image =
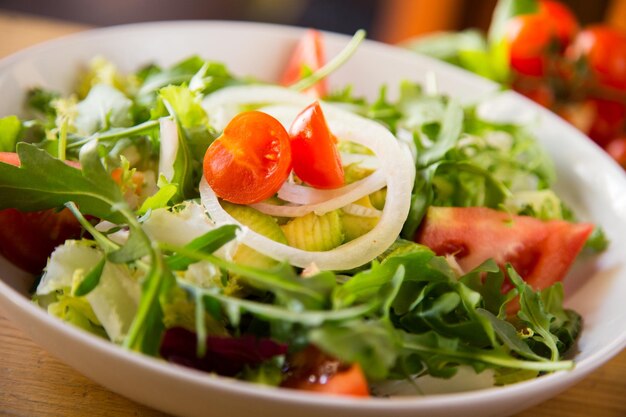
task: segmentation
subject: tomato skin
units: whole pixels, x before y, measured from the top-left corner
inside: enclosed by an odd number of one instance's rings
[[[45,267],[47,259],[56,246],[60,245],[68,239],[80,238],[81,232],[81,226],[71,212],[67,208],[59,211],[52,209],[33,212],[22,212],[16,209],[9,208],[0,211],[0,253],[9,261],[24,270],[33,273],[38,273]]]
[[[289,136],[279,121],[267,114],[255,111],[241,113],[233,118],[226,127],[222,135],[211,144],[204,157],[203,170],[205,179],[217,195],[224,200],[238,204],[252,204],[266,199],[274,195],[285,181],[291,169],[291,150]]]
[[[621,91],[626,91],[626,34],[616,29],[606,26],[598,25],[589,27],[581,31],[576,37],[574,41],[566,51],[566,56],[573,60],[584,60],[587,64],[596,81],[603,86],[617,89]]]
[[[550,108],[556,103],[554,91],[547,82],[539,82],[525,83],[528,79],[524,80],[519,78],[513,82],[512,87],[514,90],[546,108]],[[536,82],[536,79],[532,80]]]
[[[557,220],[543,221],[527,216],[518,216],[483,207],[430,207],[416,237],[416,241],[429,247],[438,255],[455,255],[457,261],[464,271],[469,271],[491,257],[501,268],[510,262],[523,279],[536,290],[543,289],[563,279],[594,227],[588,223],[572,223]],[[511,286],[507,284],[502,290],[508,290]]]
[[[339,152],[336,145],[336,139],[329,130],[319,102],[315,102],[307,107],[296,117],[289,130],[293,162],[293,169],[301,180],[316,188],[336,188],[344,185],[344,172]]]
[[[346,365],[322,352],[314,346],[310,346],[292,355],[288,360],[287,377],[281,386],[291,388],[313,392],[336,395],[343,395],[361,397],[369,397],[369,392],[367,381],[361,368],[358,364]]]
[[[6,163],[11,165],[18,166],[20,165],[20,160],[18,154],[13,152],[0,152],[0,162]]]
[[[564,4],[558,1],[544,0],[539,1],[539,14],[544,16],[549,19],[554,28],[554,31],[562,50],[571,43],[579,29],[579,26],[576,18],[572,11]]]
[[[530,15],[521,15],[514,17],[507,22],[505,37],[509,45],[510,61],[511,68],[520,74],[538,77],[542,76],[546,73],[548,48],[553,37],[554,29],[550,22],[545,16],[537,14]]]
[[[79,223],[71,212],[67,208],[60,211],[53,209],[31,212],[23,212],[13,208],[0,210],[0,253],[9,261],[24,270],[33,273],[38,273],[45,267],[48,257],[56,247],[66,240],[80,237],[82,228]],[[8,163],[17,166],[21,165],[17,153],[0,152],[0,162]],[[81,168],[76,162],[66,161],[68,165]]]
[[[595,111],[593,120],[588,133],[590,138],[604,148],[610,141],[621,134],[626,126],[626,105],[620,102],[610,100],[595,98],[588,99]]]
[[[622,136],[614,139],[606,145],[606,150],[613,159],[624,168],[626,169],[626,137]]]
[[[321,33],[318,30],[308,29],[298,43],[293,53],[281,78],[280,83],[285,86],[289,86],[295,83],[301,79],[305,68],[314,72],[323,66],[325,62],[325,54],[324,45]],[[318,98],[326,96],[328,92],[327,80],[323,79],[304,92]]]
[[[555,61],[551,56],[555,54],[555,44],[559,52],[563,52],[578,32],[578,23],[572,11],[565,5],[557,1],[541,0],[538,5],[538,13],[516,16],[507,21],[505,34],[510,50],[510,65],[517,73],[528,76],[539,77],[545,75],[548,70],[548,65]]]

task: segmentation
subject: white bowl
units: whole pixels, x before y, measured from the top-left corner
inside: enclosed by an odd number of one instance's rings
[[[611,241],[611,247],[603,254],[577,263],[566,280],[567,306],[583,314],[584,328],[578,346],[575,369],[508,386],[463,393],[392,399],[350,399],[268,388],[205,374],[126,351],[63,323],[31,304],[27,292],[31,281],[25,274],[0,259],[0,306],[11,320],[47,350],[88,377],[114,391],[139,402],[173,414],[188,416],[247,416],[251,415],[317,417],[321,415],[364,416],[501,416],[513,414],[550,398],[573,384],[618,353],[626,346],[626,203],[626,178],[622,170],[596,146],[564,121],[520,96],[512,95],[505,102],[515,114],[537,114],[539,121],[533,125],[538,137],[554,159],[559,177],[556,189],[583,219],[594,221],[603,227]],[[300,29],[260,24],[224,22],[171,22],[132,25],[89,31],[31,48],[0,61],[0,116],[19,112],[26,89],[37,85],[69,92],[78,68],[95,55],[102,55],[112,60],[124,71],[131,71],[146,63],[170,64],[193,54],[225,62],[236,75],[252,75],[269,82],[277,79],[293,46],[302,33]],[[440,62],[375,42],[365,42],[351,60],[330,78],[333,86],[355,85],[355,92],[374,98],[381,84],[388,84],[391,90],[402,80],[423,81],[428,71],[436,74],[441,91],[466,102],[493,94],[497,86],[488,81]],[[326,33],[327,52],[331,57],[345,45],[348,37]]]

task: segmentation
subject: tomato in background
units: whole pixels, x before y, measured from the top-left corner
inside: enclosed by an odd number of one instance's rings
[[[308,72],[314,72],[321,68],[325,62],[325,56],[324,45],[321,32],[309,28],[300,40],[293,53],[281,78],[281,84],[287,86],[294,84],[308,74]],[[319,98],[326,96],[328,92],[327,80],[323,79],[304,92]]]
[[[282,124],[270,115],[257,111],[249,111],[237,115],[226,126],[221,136],[214,141],[207,150],[203,163],[203,172],[206,180],[218,197],[236,204],[252,204],[266,199],[274,195],[285,181],[291,169],[291,149],[289,136]]]
[[[369,396],[368,383],[359,364],[347,365],[325,354],[313,346],[309,346],[303,350],[291,355],[287,361],[287,377],[281,386],[285,387],[327,394],[365,397]]]
[[[315,102],[307,107],[296,117],[289,130],[294,171],[302,181],[316,188],[336,188],[344,185],[344,173],[340,155],[336,145],[336,139],[330,131],[319,103]]]
[[[553,27],[555,36],[558,40],[561,51],[566,48],[574,38],[579,29],[579,26],[576,18],[572,11],[564,4],[558,1],[544,0],[539,1],[539,9],[538,14],[546,17],[550,22]]]
[[[620,102],[596,98],[588,99],[595,111],[592,123],[588,133],[589,137],[601,146],[604,147],[612,140],[623,133],[626,126],[626,105]]]
[[[587,65],[596,82],[603,86],[617,89],[622,91],[626,91],[626,34],[607,26],[591,26],[579,32],[574,41],[566,51],[566,55],[573,60],[583,60]]]
[[[67,208],[59,211],[53,209],[31,212],[22,212],[13,208],[0,210],[0,253],[10,262],[24,270],[33,273],[39,273],[45,266],[48,258],[56,246],[60,245],[66,240],[80,237],[82,229],[79,223],[71,212]],[[21,165],[17,153],[0,152],[0,163],[6,163],[17,166]],[[80,169],[79,163],[68,161],[65,163]]]
[[[537,14],[530,15],[519,15],[507,21],[505,37],[509,45],[510,61],[511,68],[520,74],[537,77],[543,76],[545,74],[548,61],[547,57],[550,44],[553,38],[554,30],[550,22],[545,16]]]
[[[605,149],[614,160],[624,168],[626,169],[626,137],[618,137],[609,142]]]
[[[555,95],[553,90],[547,82],[525,82],[530,80],[527,79],[518,78],[513,81],[512,88],[516,91],[544,107],[551,108],[555,102]]]
[[[516,16],[510,19],[506,25],[505,37],[509,45],[510,61],[511,68],[521,75],[536,77],[543,76],[552,69],[548,67],[556,66],[555,57],[567,47],[578,31],[578,23],[572,11],[565,5],[557,1],[543,0],[538,3],[539,8],[536,13]]]

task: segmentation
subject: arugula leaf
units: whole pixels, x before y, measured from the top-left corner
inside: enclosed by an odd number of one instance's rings
[[[310,341],[322,350],[346,363],[359,363],[368,377],[374,380],[383,380],[388,374],[390,369],[394,364],[399,353],[400,341],[393,327],[385,320],[369,321],[356,320],[347,322],[333,323],[327,323],[313,330],[309,334]]]
[[[435,195],[432,205],[448,206],[448,205],[465,207],[482,206],[493,208],[499,208],[511,194],[507,187],[498,180],[488,171],[468,161],[442,161],[433,180],[435,187]]]
[[[146,101],[146,97],[151,95],[155,91],[163,87],[170,85],[180,85],[184,83],[189,83],[194,76],[199,73],[206,63],[207,66],[202,75],[204,86],[203,93],[207,94],[215,90],[224,86],[229,82],[234,80],[224,65],[217,62],[208,62],[197,56],[192,56],[172,66],[171,68],[163,70],[155,67],[151,67],[146,76],[137,94],[138,99],[141,103]]]
[[[384,123],[390,130],[395,132],[397,127],[396,127],[398,120],[403,116],[398,106],[387,101],[386,96],[387,91],[386,86],[382,86],[377,99],[372,105],[367,108],[366,117],[378,120],[380,122]]]
[[[417,230],[423,219],[429,206],[431,205],[434,198],[433,179],[439,165],[435,163],[425,169],[417,171],[411,197],[409,214],[403,226],[401,233],[401,237],[405,239],[413,239]]]
[[[201,69],[204,64],[204,60],[197,56],[192,56],[164,70],[152,66],[137,94],[138,97],[150,94],[163,87],[170,85],[179,85],[188,81]]]
[[[145,232],[135,228],[132,228],[128,239],[122,247],[108,254],[107,258],[111,262],[120,264],[132,262],[141,258],[149,254],[150,253],[150,249],[149,245],[146,245],[146,237]]]
[[[423,150],[417,157],[417,168],[420,169],[428,166],[442,159],[447,152],[456,145],[458,139],[462,132],[463,126],[464,113],[462,107],[457,103],[452,100],[449,100],[446,107],[440,122],[440,129],[434,143],[429,147]]]
[[[187,258],[199,261],[203,260],[208,261],[221,268],[240,276],[256,287],[274,293],[289,306],[296,309],[308,308],[313,309],[322,309],[328,304],[328,298],[336,284],[336,277],[329,271],[315,275],[306,279],[301,279],[289,264],[283,263],[266,270],[234,263],[212,255],[184,248],[180,248],[165,244],[160,244],[164,249],[169,250]]]
[[[557,345],[561,354],[563,354],[572,347],[581,329],[582,323],[582,319],[580,315],[572,310],[563,308],[563,300],[564,296],[562,283],[558,282],[553,285],[541,291],[541,299],[544,305],[545,311],[552,316],[552,320],[550,326],[551,331],[558,339]]]
[[[502,286],[505,280],[505,276],[493,259],[489,259],[479,266],[459,279],[464,284],[481,295],[483,301],[484,309],[501,319],[506,318],[506,304],[516,295],[516,291],[510,291],[505,294],[501,293]]]
[[[235,238],[238,227],[234,225],[224,225],[220,227],[210,231],[194,239],[185,246],[185,249],[193,251],[201,251],[205,253],[212,253],[228,242]],[[172,270],[183,270],[196,260],[176,253],[175,255],[169,256],[166,260],[168,267]]]
[[[74,201],[85,213],[117,223],[123,222],[124,218],[114,207],[126,207],[123,197],[118,187],[101,165],[95,145],[83,148],[81,155],[82,170],[71,167],[34,146],[26,143],[18,143],[17,150],[22,164],[19,168],[6,164],[0,164],[0,193],[3,197],[0,201],[0,208],[16,208],[23,211],[31,211],[59,207],[69,201]]]
[[[412,334],[401,332],[403,339],[402,345],[406,352],[416,354],[426,365],[431,375],[446,378],[453,376],[459,364],[471,365],[478,373],[487,367],[494,368],[510,368],[539,371],[553,371],[570,369],[574,366],[572,361],[531,361],[514,358],[502,350],[498,349],[481,349],[465,345],[458,339],[444,337],[433,331],[420,334]]]
[[[102,257],[102,258],[85,276],[74,291],[72,295],[79,296],[84,296],[90,293],[94,289],[95,289],[99,282],[106,263],[106,257]]]
[[[507,321],[497,317],[489,311],[481,308],[479,308],[475,311],[480,315],[484,317],[490,322],[499,338],[508,348],[526,358],[539,361],[545,360],[546,359],[534,353],[526,343],[520,339],[514,326]]]
[[[559,357],[559,350],[557,346],[558,339],[551,331],[551,323],[553,316],[545,308],[542,299],[541,294],[532,290],[517,273],[511,265],[507,265],[506,269],[508,277],[515,286],[519,294],[520,309],[517,315],[523,321],[534,331],[535,335],[533,339],[542,343],[550,350],[550,354],[551,360],[556,361]]]
[[[361,317],[376,308],[376,304],[365,304],[344,308],[332,310],[309,310],[295,311],[284,307],[251,300],[243,299],[223,294],[213,290],[202,289],[184,281],[178,280],[178,285],[193,294],[197,292],[201,292],[206,300],[214,300],[225,308],[233,325],[237,325],[238,320],[233,320],[233,315],[238,318],[241,310],[251,313],[263,319],[311,327],[319,326],[323,323],[331,321],[338,322],[349,320]]]
[[[72,212],[72,213],[79,222],[84,229],[92,236],[95,241],[105,253],[109,253],[116,250],[121,246],[114,242],[109,239],[102,233],[93,226],[83,215],[79,210],[75,203],[71,202],[65,203],[66,208]]]

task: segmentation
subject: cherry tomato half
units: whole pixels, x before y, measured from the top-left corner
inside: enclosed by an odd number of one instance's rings
[[[581,59],[585,61],[596,80],[600,85],[626,91],[626,34],[615,29],[605,26],[592,26],[581,31],[567,50],[566,55],[571,59],[577,60]]]
[[[281,84],[287,86],[292,85],[308,74],[306,72],[314,72],[323,66],[325,62],[325,58],[324,45],[321,33],[311,29],[306,31],[303,37],[301,38],[294,51],[281,78]],[[327,95],[328,89],[326,80],[322,79],[309,89],[304,92],[319,98]]]
[[[344,185],[344,173],[340,155],[336,145],[336,139],[330,131],[319,103],[315,102],[303,110],[296,118],[290,128],[291,147],[293,156],[293,169],[300,179],[310,185],[317,188],[336,188]]]
[[[211,144],[204,157],[203,170],[205,179],[217,195],[224,200],[238,204],[252,204],[273,196],[285,181],[291,169],[291,150],[289,136],[280,122],[268,114],[257,111],[251,111],[238,114],[231,120],[220,137]]]

